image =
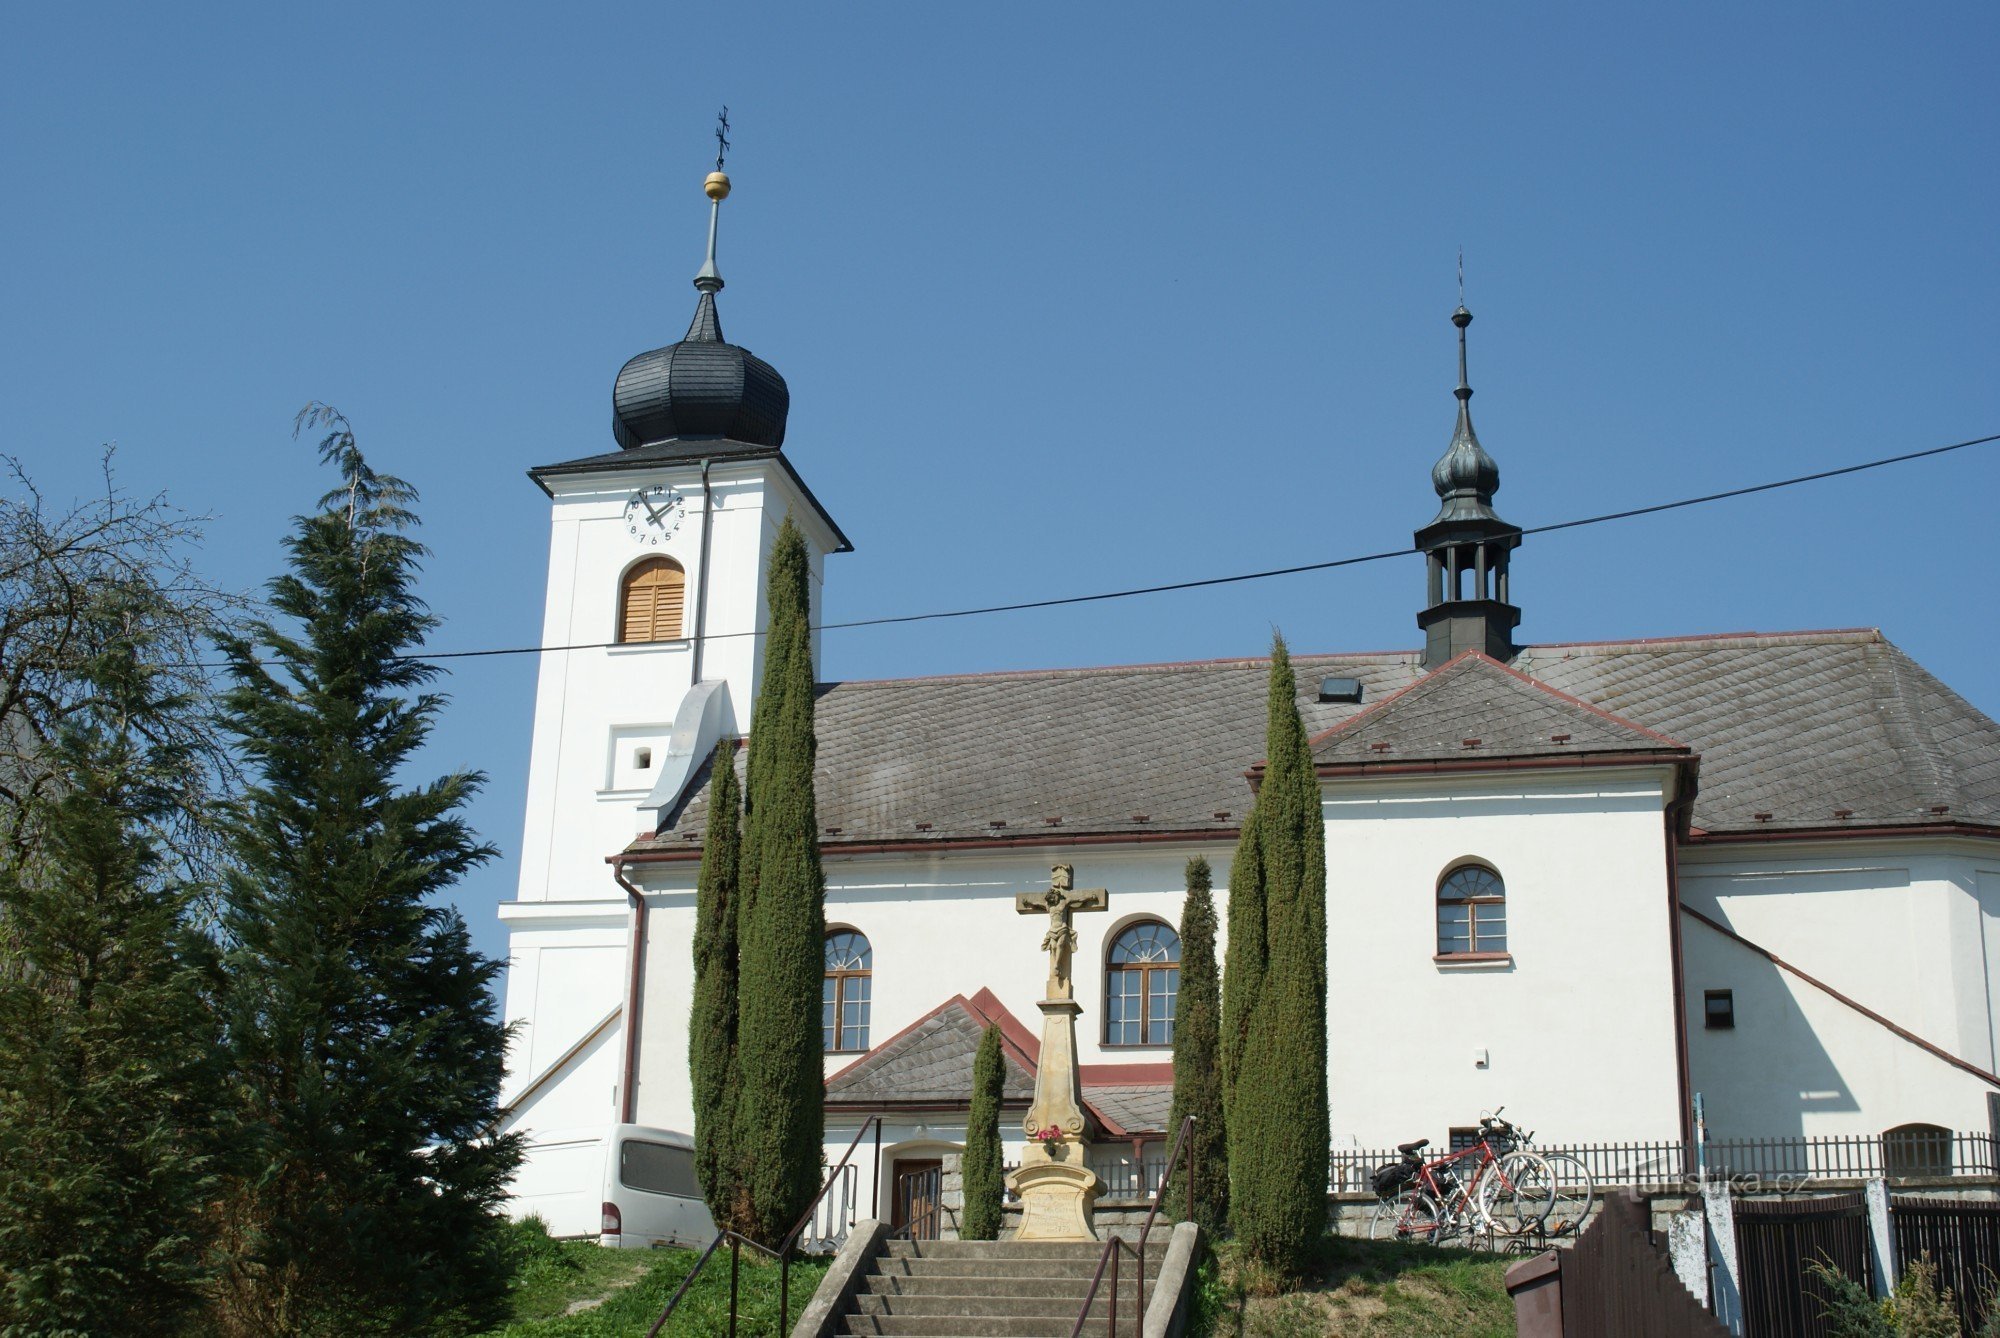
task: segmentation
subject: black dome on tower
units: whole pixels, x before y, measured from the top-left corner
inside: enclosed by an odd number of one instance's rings
[[[776,449],[784,442],[790,392],[782,376],[770,365],[743,348],[724,341],[715,297],[724,285],[714,260],[719,203],[729,194],[730,181],[718,168],[704,184],[712,206],[707,260],[693,282],[700,295],[693,320],[682,341],[635,356],[620,369],[614,384],[614,437],[621,448],[630,450],[678,438],[720,438]]]
[[[775,448],[783,444],[790,396],[785,379],[769,364],[743,348],[723,341],[712,288],[701,293],[693,322],[682,341],[635,356],[622,367],[614,384],[614,434],[619,446],[628,450],[675,438],[716,437]]]

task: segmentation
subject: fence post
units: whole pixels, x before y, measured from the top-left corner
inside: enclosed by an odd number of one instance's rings
[[[1740,1283],[1741,1276],[1730,1187],[1726,1181],[1703,1181],[1702,1192],[1707,1233],[1711,1285],[1709,1291],[1712,1312],[1733,1334],[1740,1335],[1744,1333],[1744,1314]]]
[[[1885,1298],[1891,1293],[1898,1269],[1895,1254],[1890,1200],[1886,1178],[1874,1178],[1867,1181],[1864,1188],[1869,1223],[1873,1280],[1873,1294],[1878,1298]]]

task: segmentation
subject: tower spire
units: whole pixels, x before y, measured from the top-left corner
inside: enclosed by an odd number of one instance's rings
[[[714,295],[725,286],[717,264],[717,243],[720,204],[730,194],[731,182],[722,169],[730,143],[727,137],[729,126],[726,104],[718,114],[715,136],[718,146],[715,170],[706,177],[703,190],[712,204],[705,261],[692,282],[701,295],[686,340],[704,342],[723,342]]]
[[[1432,483],[1442,505],[1432,522],[1416,533],[1416,547],[1427,554],[1428,598],[1418,623],[1427,633],[1425,664],[1432,668],[1471,648],[1502,660],[1513,655],[1512,634],[1521,612],[1509,602],[1509,555],[1520,539],[1520,531],[1500,519],[1491,505],[1500,483],[1498,466],[1477,440],[1468,406],[1473,393],[1468,375],[1467,330],[1473,318],[1463,299],[1463,256],[1459,265],[1460,302],[1450,318],[1457,331],[1458,354],[1457,419],[1449,445],[1432,469]]]

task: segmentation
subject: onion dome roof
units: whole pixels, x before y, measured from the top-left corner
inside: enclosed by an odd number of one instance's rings
[[[1460,384],[1454,392],[1459,402],[1457,422],[1450,443],[1432,469],[1432,483],[1442,502],[1440,511],[1430,524],[1462,520],[1498,521],[1491,502],[1500,485],[1498,465],[1478,441],[1470,416],[1469,401],[1473,393],[1466,376],[1465,330],[1474,318],[1462,304],[1453,314],[1452,320],[1460,332]]]
[[[701,292],[694,318],[683,341],[634,356],[618,373],[614,387],[614,435],[620,448],[632,449],[675,438],[718,437],[777,449],[784,441],[790,394],[784,378],[767,362],[723,339],[714,294],[721,280],[705,276],[695,281]]]

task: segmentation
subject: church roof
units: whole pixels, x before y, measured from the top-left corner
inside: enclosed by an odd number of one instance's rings
[[[1320,767],[1400,765],[1414,762],[1478,764],[1498,759],[1573,758],[1644,755],[1688,756],[1688,746],[1558,691],[1475,650],[1456,657],[1407,688],[1366,709],[1312,740],[1313,757]]]
[[[827,1080],[826,1091],[828,1104],[870,1106],[889,1104],[953,1105],[966,1102],[972,1090],[974,1061],[991,1013],[1005,1011],[990,993],[982,990],[977,1002],[957,995]],[[1003,1022],[1003,1101],[1030,1102],[1034,1092],[1034,1059],[1006,1034]]]
[[[2000,829],[2000,728],[1872,629],[1531,646],[1514,658],[1511,673],[1466,670],[1465,690],[1478,725],[1441,736],[1460,751],[1464,737],[1524,740],[1543,730],[1598,744],[1621,738],[1656,749],[1683,743],[1700,758],[1700,788],[1691,820],[1700,836],[1958,826]],[[1263,755],[1267,661],[1254,660],[822,684],[818,706],[818,812],[825,849],[977,842],[1002,845],[1232,838],[1252,796],[1243,774]],[[1306,730],[1320,737],[1423,677],[1420,652],[1293,656]],[[658,835],[635,842],[630,854],[667,858],[697,854],[706,816],[706,777]],[[1363,703],[1318,701],[1317,684],[1328,675],[1360,680]]]

